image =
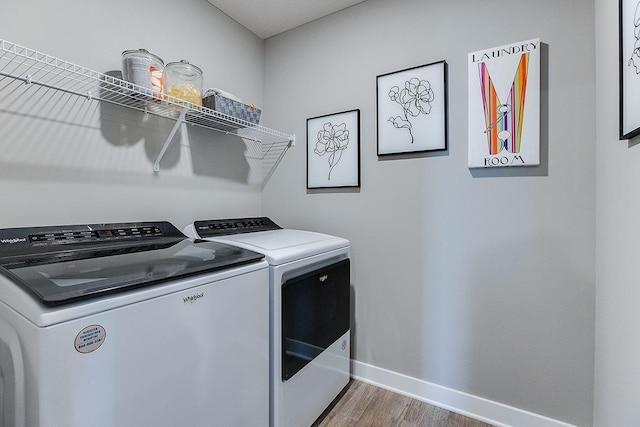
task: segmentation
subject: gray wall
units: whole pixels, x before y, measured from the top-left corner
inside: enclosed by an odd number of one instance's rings
[[[162,120],[44,90],[15,85],[0,96],[0,226],[167,219],[182,227],[194,219],[267,214],[284,226],[311,229],[348,237],[353,243],[354,359],[578,425],[590,425],[593,391],[595,243],[594,7],[591,1],[574,0],[512,1],[370,1],[263,42],[202,0],[110,2],[109,6],[76,0],[29,0],[3,3],[1,37],[99,71],[119,70],[122,50],[144,47],[170,61],[186,58],[205,69],[205,86],[221,87],[264,107],[263,125],[298,135],[298,145],[288,152],[262,194],[254,182],[242,142],[193,127],[173,143],[157,176],[151,166],[172,124]],[[548,45],[543,67],[542,165],[538,168],[470,171],[466,166],[467,145],[467,52],[536,37]],[[635,407],[625,400],[639,391],[625,381],[639,350],[626,339],[624,325],[636,322],[630,288],[635,271],[629,259],[617,255],[632,253],[633,221],[616,222],[617,212],[633,212],[633,152],[623,142],[607,144],[597,170],[607,172],[598,182],[598,250],[600,295],[596,420],[610,420],[618,410]],[[449,150],[445,153],[380,161],[375,154],[375,75],[443,59],[449,63]],[[355,108],[361,109],[362,188],[356,191],[305,191],[305,120],[310,117]],[[599,100],[607,101],[597,114],[608,123],[598,129],[598,140],[615,140],[613,86],[603,80],[598,85]],[[603,56],[615,55],[614,20],[608,12],[600,21],[599,47]],[[628,409],[622,413],[628,425],[639,417]],[[609,12],[614,2],[599,0],[595,4]],[[605,78],[616,79],[612,68],[604,68]]]
[[[570,423],[591,426],[593,402],[595,247],[594,2],[578,0],[509,1],[503,0],[472,1],[371,0],[265,41],[265,104],[274,125],[297,135],[298,145],[289,151],[264,190],[263,211],[284,226],[315,230],[343,236],[352,241],[354,306],[353,321],[353,358],[362,362]],[[542,166],[531,168],[488,170],[467,169],[467,53],[539,36],[544,44],[541,132],[542,138]],[[449,152],[387,160],[376,157],[376,75],[445,59],[449,65]],[[361,110],[361,189],[341,191],[306,191],[306,118],[357,108]]]
[[[10,82],[0,97],[0,192],[4,201],[0,205],[0,227],[35,225],[150,220],[168,220],[181,228],[195,219],[255,215],[261,212],[261,187],[254,182],[252,165],[245,154],[245,145],[240,139],[190,126],[185,134],[177,136],[162,162],[159,174],[154,174],[152,166],[174,122],[107,104],[101,104],[33,86]],[[263,101],[264,50],[262,41],[203,0],[170,1],[116,0],[108,2],[24,0],[3,2],[0,37],[100,72],[120,70],[122,50],[145,48],[170,62],[186,59],[203,68],[205,87],[223,88],[261,106]]]
[[[640,204],[638,189],[640,154],[639,138],[629,141],[618,141],[618,47],[617,2],[609,0],[596,0],[596,51],[597,183],[597,299],[594,426],[640,426],[640,406],[637,401],[640,394],[640,341],[638,337],[640,289],[638,281],[640,266],[637,253],[640,230],[637,214]]]

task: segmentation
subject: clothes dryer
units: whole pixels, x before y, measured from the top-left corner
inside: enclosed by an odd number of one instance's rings
[[[310,426],[332,402],[350,380],[350,246],[348,240],[330,235],[301,230],[283,229],[269,219],[264,217],[197,221],[184,230],[185,234],[200,238],[229,244],[264,254],[269,266],[270,306],[270,424],[274,427],[293,427]]]

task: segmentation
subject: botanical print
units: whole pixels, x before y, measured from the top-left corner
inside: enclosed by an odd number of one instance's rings
[[[383,155],[429,151],[446,150],[447,144],[447,64],[444,60],[377,76],[377,137],[378,155]]]
[[[619,88],[619,139],[628,140],[637,137],[640,133],[640,87],[640,0],[619,0],[619,7]]]
[[[322,130],[318,131],[316,145],[313,153],[319,156],[324,156],[327,154],[328,169],[327,180],[331,181],[331,173],[333,169],[339,162],[342,156],[343,151],[348,147],[349,141],[349,132],[346,128],[346,123],[341,123],[337,125],[334,125],[330,122],[325,122],[323,126]]]
[[[307,188],[360,187],[360,174],[359,167],[360,163],[359,142],[359,110],[356,109],[307,119]]]
[[[469,110],[468,142],[469,146],[468,165],[474,167],[531,166],[540,164],[540,132],[539,128],[540,106],[540,39],[534,39],[470,53],[468,62]]]
[[[633,50],[631,56],[628,61],[628,66],[635,66],[635,74],[640,74],[640,0],[636,6],[634,15],[633,20],[633,31],[635,42],[633,46]]]
[[[429,114],[431,111],[431,104],[434,100],[434,94],[429,81],[419,79],[414,77],[404,83],[404,87],[401,91],[398,86],[393,86],[390,90],[388,95],[391,101],[396,102],[403,109],[403,117],[398,116],[389,118],[388,121],[391,122],[396,129],[407,129],[409,133],[412,145],[414,142],[414,136],[412,130],[412,125],[410,117],[417,117],[421,114]]]

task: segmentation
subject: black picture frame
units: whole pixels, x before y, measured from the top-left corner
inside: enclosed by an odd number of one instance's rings
[[[377,156],[398,154],[448,150],[448,74],[446,61],[442,60],[376,76],[377,138]]]
[[[307,189],[334,188],[360,187],[360,109],[354,109],[315,117],[307,119],[306,133],[307,139]]]
[[[640,135],[640,98],[638,94],[640,90],[640,0],[619,0],[619,140],[627,140]]]

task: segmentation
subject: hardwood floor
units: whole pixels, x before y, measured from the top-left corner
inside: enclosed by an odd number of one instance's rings
[[[355,380],[351,380],[343,392],[311,427],[392,427],[489,427],[491,425],[447,410]]]

